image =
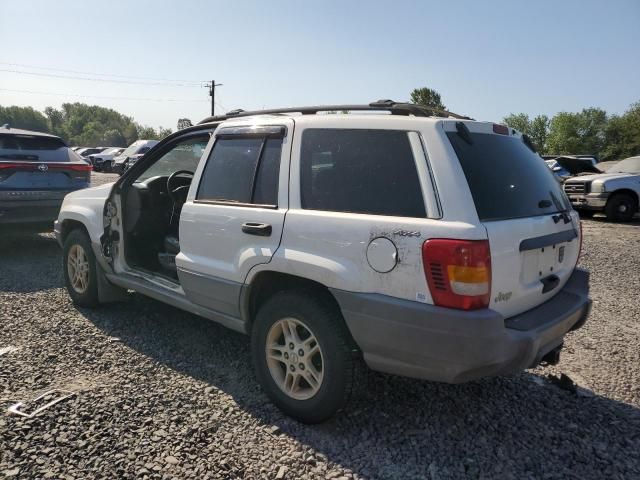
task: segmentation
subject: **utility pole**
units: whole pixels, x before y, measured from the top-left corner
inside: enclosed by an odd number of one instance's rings
[[[221,86],[224,84],[217,84],[216,85],[215,80],[212,80],[210,85],[209,86],[209,93],[211,97],[211,115],[215,117],[215,89],[217,86]]]

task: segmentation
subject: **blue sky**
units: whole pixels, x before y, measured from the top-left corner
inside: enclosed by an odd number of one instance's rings
[[[179,116],[198,121],[209,114],[208,90],[199,86],[149,85],[99,82],[16,73],[2,70],[78,76],[61,70],[195,81],[217,80],[225,85],[218,89],[218,112],[233,109],[336,103],[364,103],[381,98],[407,100],[413,87],[428,86],[439,90],[448,109],[481,119],[497,121],[512,112],[551,114],[595,106],[620,114],[633,102],[640,101],[640,0],[583,1],[538,0],[534,1],[316,1],[142,1],[0,0],[0,105],[29,105],[39,109],[71,100],[111,107],[145,124],[175,128]],[[148,98],[161,101],[100,98],[90,96]]]

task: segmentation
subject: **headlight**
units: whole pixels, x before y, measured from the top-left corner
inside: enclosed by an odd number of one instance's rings
[[[606,188],[604,183],[594,182],[592,185],[591,189],[592,193],[602,193],[606,192]]]

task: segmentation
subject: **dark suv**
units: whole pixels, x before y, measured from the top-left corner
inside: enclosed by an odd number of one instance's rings
[[[69,148],[63,140],[55,136],[38,132],[11,128],[6,124],[0,128],[0,227],[8,226],[27,225],[43,230],[50,229],[57,216],[64,196],[69,192],[88,187],[90,183],[90,173],[92,169],[81,157]]]

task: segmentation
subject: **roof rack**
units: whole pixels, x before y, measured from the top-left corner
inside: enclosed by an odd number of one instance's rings
[[[306,115],[316,114],[320,112],[343,111],[387,111],[394,115],[414,116],[425,117],[450,117],[458,119],[473,120],[472,118],[447,111],[410,103],[402,103],[388,100],[381,100],[367,104],[345,105],[330,105],[318,106],[296,107],[246,111],[239,109],[230,111],[223,115],[219,116],[211,116],[204,119],[199,124],[221,121],[233,118],[261,115],[295,113]]]

